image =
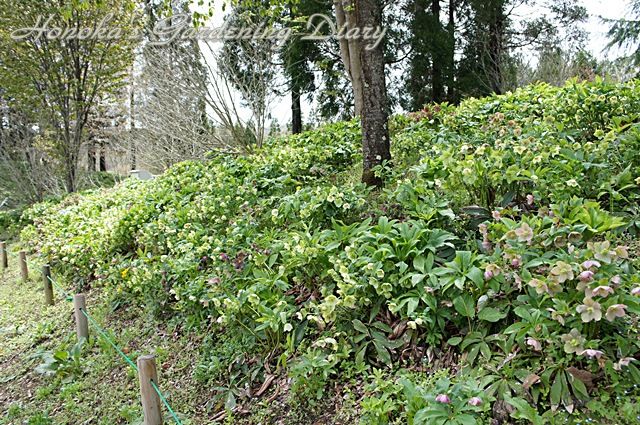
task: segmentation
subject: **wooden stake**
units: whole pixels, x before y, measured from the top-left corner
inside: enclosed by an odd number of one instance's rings
[[[138,357],[137,362],[139,373],[140,390],[144,417],[144,425],[162,425],[163,421],[161,409],[161,402],[159,397],[152,385],[151,381],[157,384],[157,374],[155,356],[151,355]]]
[[[6,242],[0,242],[0,258],[2,266],[2,268],[6,270],[8,267],[8,258],[7,251]]]
[[[19,251],[19,261],[20,265],[21,275],[23,282],[27,282],[28,280],[28,267],[26,253],[24,250],[20,250],[22,251]]]
[[[41,267],[42,269],[43,284],[45,299],[45,305],[54,305],[53,290],[51,279],[50,265],[46,264]]]
[[[73,299],[75,320],[76,320],[76,329],[78,341],[80,341],[83,339],[88,339],[89,335],[88,321],[86,316],[84,315],[82,311],[86,312],[86,299],[84,294],[76,294]]]

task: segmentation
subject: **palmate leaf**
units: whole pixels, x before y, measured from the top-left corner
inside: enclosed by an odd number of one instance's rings
[[[374,339],[373,342],[375,348],[379,359],[388,366],[391,366],[391,357],[389,352],[379,340]]]
[[[544,419],[538,414],[537,410],[533,407],[525,400],[521,398],[513,398],[509,396],[505,396],[504,398],[506,402],[515,408],[517,410],[510,415],[516,419],[524,419],[529,420],[531,424],[536,425],[544,425]]]
[[[415,415],[413,419],[413,425],[418,425],[435,424],[433,425],[443,424],[447,423],[449,416],[448,410],[433,408],[425,408],[418,411]]]
[[[463,295],[458,297],[454,299],[453,303],[455,308],[458,313],[465,317],[471,318],[475,317],[475,304],[472,296],[468,294]]]
[[[352,322],[353,325],[355,329],[363,334],[365,334],[369,335],[369,331],[366,325],[363,324],[360,320],[356,319],[355,318]]]

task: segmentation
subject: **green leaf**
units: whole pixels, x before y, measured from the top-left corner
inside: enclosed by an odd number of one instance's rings
[[[478,319],[494,323],[506,317],[508,315],[504,312],[502,312],[496,308],[488,307],[481,310],[478,314]]]
[[[421,282],[425,279],[426,275],[424,274],[413,274],[411,277],[411,281],[414,286]]]
[[[455,346],[459,345],[462,341],[462,337],[451,337],[447,342],[448,345]]]
[[[580,400],[585,401],[589,400],[589,397],[587,389],[584,383],[579,379],[570,375],[571,377],[570,383],[573,390],[574,395]]]
[[[484,275],[482,271],[477,267],[473,266],[469,271],[466,276],[475,283],[478,288],[480,288],[484,287]]]
[[[352,322],[353,325],[356,330],[364,334],[369,334],[369,330],[367,326],[363,324],[360,320],[356,319],[352,320]]]
[[[472,416],[468,414],[460,414],[455,417],[455,419],[458,424],[465,425],[476,425],[477,423],[476,419]]]
[[[454,299],[453,303],[455,308],[458,313],[465,317],[473,318],[475,315],[475,309],[473,299],[471,295],[465,294]]]
[[[560,404],[562,397],[562,384],[560,378],[561,372],[557,373],[554,381],[551,387],[550,394],[551,406],[552,410],[556,410]]]
[[[373,343],[379,358],[382,362],[389,366],[391,366],[391,359],[389,351],[387,350],[381,342],[377,340],[373,340]]]
[[[236,406],[236,399],[233,393],[234,392],[229,391],[226,398],[225,405],[225,409],[228,410],[233,410]]]
[[[427,272],[426,267],[427,262],[426,257],[422,256],[423,255],[419,255],[414,258],[413,263],[413,267],[417,270],[424,274],[425,273]]]

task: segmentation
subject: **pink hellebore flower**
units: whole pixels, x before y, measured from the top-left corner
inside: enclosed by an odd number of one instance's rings
[[[501,271],[499,267],[497,265],[493,264],[488,264],[485,269],[484,274],[484,276],[485,280],[489,280],[493,278],[494,277],[499,275]]]
[[[636,296],[640,296],[640,287],[636,287],[631,290],[631,295]]]
[[[613,365],[613,368],[618,371],[619,371],[623,368],[621,367],[627,367],[630,363],[630,362],[635,360],[635,358],[631,357],[627,357],[620,359],[618,362]]]
[[[527,200],[527,204],[530,206],[534,204],[534,196],[530,194],[528,194],[526,198]]]
[[[586,270],[582,272],[581,272],[578,277],[581,282],[590,282],[593,280],[594,272],[590,270]]]
[[[610,279],[611,284],[615,286],[619,286],[621,283],[621,277],[618,275],[614,276]]]
[[[493,219],[497,221],[501,219],[501,215],[499,211],[493,211],[492,214]]]
[[[592,290],[592,296],[597,296],[606,297],[614,293],[614,290],[609,286],[599,286]]]
[[[474,397],[469,400],[468,404],[474,406],[478,406],[482,404],[482,399],[479,397]]]
[[[440,395],[437,395],[435,400],[440,403],[447,404],[449,404],[451,401],[449,397],[447,395],[443,394],[438,394]]]
[[[601,267],[601,263],[595,260],[588,260],[584,262],[583,261],[582,266],[583,268],[589,270],[587,269],[595,268],[599,268]]]
[[[590,358],[600,358],[603,354],[603,352],[599,350],[591,349],[585,349],[585,350],[577,354],[582,355],[584,355]]]
[[[608,308],[605,316],[608,321],[612,322],[618,317],[624,317],[626,314],[625,308],[626,310],[627,306],[623,304],[614,304]]]

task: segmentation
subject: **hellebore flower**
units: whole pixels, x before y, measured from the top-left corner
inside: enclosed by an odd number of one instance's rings
[[[619,246],[615,249],[615,253],[619,258],[624,259],[629,259],[628,248],[627,246],[621,246],[623,245]]]
[[[592,321],[600,321],[602,317],[602,313],[600,304],[596,302],[591,298],[586,298],[583,300],[583,304],[577,307],[577,312],[581,314],[582,321],[586,323]]]
[[[636,287],[631,290],[631,295],[636,296],[640,296],[640,287]]]
[[[616,254],[615,251],[610,250],[610,241],[603,241],[601,242],[588,242],[587,247],[594,253],[594,257],[598,260],[608,264],[612,262],[613,258]]]
[[[526,197],[528,206],[532,206],[534,203],[534,196],[530,194],[529,193]]]
[[[547,284],[543,281],[539,279],[533,279],[527,284],[535,289],[537,294],[541,295],[547,292],[548,292],[548,288]]]
[[[546,309],[551,313],[551,318],[556,321],[557,321],[561,324],[564,325],[565,323],[564,317],[560,313],[555,310],[551,308]]]
[[[443,394],[438,394],[436,397],[435,401],[441,403],[445,404],[449,404],[451,401],[449,397],[447,395]]]
[[[611,322],[612,322],[618,317],[624,317],[626,314],[625,308],[626,310],[627,306],[623,304],[614,304],[608,308],[606,313],[605,315],[607,320]]]
[[[620,285],[621,281],[621,277],[618,275],[614,276],[610,279],[611,284],[615,286],[616,287]]]
[[[576,232],[571,232],[570,234],[569,232],[568,238],[569,242],[574,243],[572,244],[578,243],[581,239],[582,241],[582,236],[580,233]]]
[[[578,277],[581,282],[590,282],[593,280],[594,272],[593,272],[590,270],[586,270],[582,272],[581,272]]]
[[[556,238],[555,236],[553,243],[556,248],[561,248],[567,245],[567,241],[565,237],[563,236],[557,236]]]
[[[522,223],[520,227],[515,230],[515,233],[518,239],[519,240],[517,241],[530,243],[533,238],[534,234],[533,231],[530,226],[526,223]]]
[[[586,341],[585,339],[576,328],[573,328],[569,334],[565,334],[561,336],[561,340],[564,344],[564,348],[565,352],[569,354],[574,353],[580,353],[584,351],[583,345]]]
[[[485,280],[489,280],[494,277],[499,275],[501,271],[499,267],[497,265],[493,264],[488,264],[485,269],[484,274],[484,276]]]
[[[591,349],[586,349],[581,352],[576,354],[583,355],[587,356],[585,357],[594,358],[600,358],[603,354],[603,352],[599,350]]]
[[[596,269],[601,267],[601,263],[597,262],[599,261],[592,260],[588,260],[582,263],[582,267],[587,270],[594,268],[596,268]]]
[[[614,290],[609,286],[599,286],[592,290],[592,296],[600,296],[604,298],[605,297],[614,293]]]
[[[474,406],[478,406],[482,404],[482,399],[479,397],[472,397],[468,402],[468,404]]]
[[[511,266],[515,268],[516,268],[520,267],[521,263],[521,260],[519,256],[515,256],[511,261]]]
[[[623,368],[621,367],[627,367],[630,363],[630,362],[635,360],[635,358],[630,357],[627,357],[620,359],[618,362],[613,365],[613,368],[618,371],[619,371]]]
[[[551,275],[551,279],[558,283],[563,283],[568,280],[574,280],[574,274],[572,269],[570,265],[562,261],[558,261],[554,267],[550,271]]]

